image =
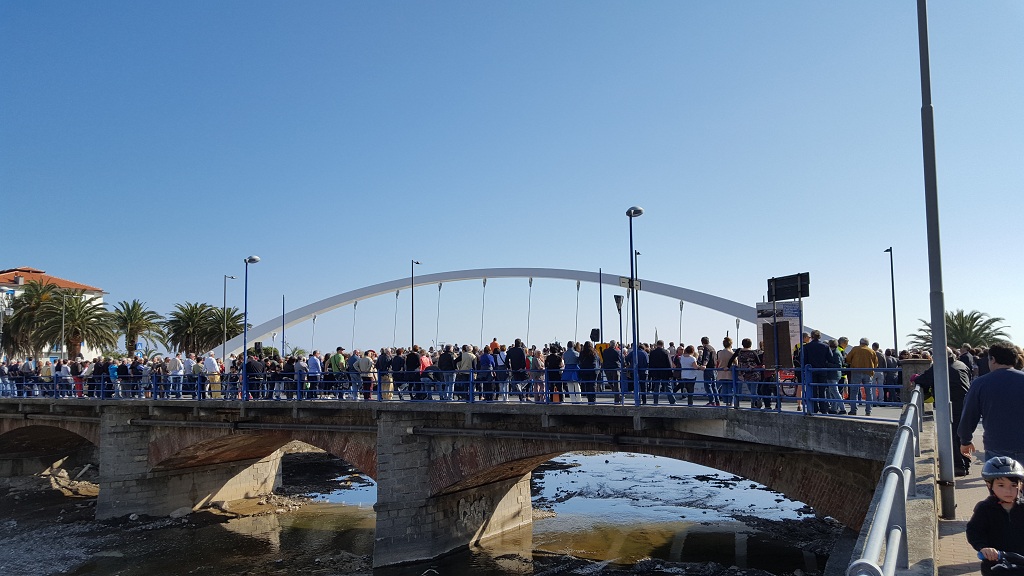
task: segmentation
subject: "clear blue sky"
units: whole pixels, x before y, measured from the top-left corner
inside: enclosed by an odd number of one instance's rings
[[[752,304],[762,299],[768,277],[808,271],[812,280],[805,321],[831,334],[892,341],[888,246],[894,246],[900,343],[929,315],[916,16],[914,1],[642,2],[26,2],[0,0],[0,191],[5,217],[1,268],[25,265],[106,289],[109,301],[138,298],[163,314],[183,300],[221,304],[222,274],[243,275],[243,257],[256,253],[264,260],[250,269],[250,319],[256,325],[279,314],[282,293],[291,309],[351,289],[408,276],[411,257],[422,261],[418,274],[483,267],[557,267],[629,274],[626,207],[640,204],[647,212],[634,223],[641,276]],[[930,2],[932,81],[935,108],[946,308],[976,309],[1005,318],[1012,335],[1024,334],[1015,243],[1024,195],[1024,3],[1014,0],[973,3],[946,0]],[[480,339],[481,286],[470,283],[442,288],[439,321],[437,288],[417,289],[417,341],[476,342]],[[395,297],[360,302],[354,324],[352,306],[317,319],[317,348],[391,345],[395,328]],[[533,343],[574,338],[576,284],[539,280],[534,284],[530,330]],[[528,296],[526,279],[488,282],[484,339],[526,336]],[[678,301],[641,296],[642,339],[679,339]],[[683,341],[735,332],[734,319],[695,306],[684,309]],[[582,286],[578,336],[597,325],[597,288]],[[401,294],[397,316],[398,344],[408,343],[408,294]],[[610,292],[605,292],[605,331],[617,332]],[[229,284],[228,305],[242,306],[241,280]],[[309,348],[307,326],[291,330],[291,343]]]

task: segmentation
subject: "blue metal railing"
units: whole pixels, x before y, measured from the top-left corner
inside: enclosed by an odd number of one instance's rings
[[[907,506],[908,496],[916,495],[916,471],[915,458],[920,456],[920,439],[923,399],[920,387],[915,387],[910,400],[907,404],[880,480],[882,485],[880,496],[868,511],[867,520],[869,528],[861,549],[854,551],[853,560],[846,572],[847,576],[892,576],[897,568],[909,569],[907,534]]]
[[[639,386],[632,382],[632,371],[491,370],[441,371],[432,366],[424,371],[407,371],[365,375],[349,371],[337,373],[249,373],[248,382],[241,382],[239,373],[225,374],[213,381],[202,374],[168,376],[155,374],[111,378],[106,372],[84,378],[45,378],[17,375],[0,382],[0,397],[49,397],[109,399],[172,398],[243,400],[365,400],[419,402],[470,402],[515,401],[546,403],[584,403],[609,402],[629,404],[717,406],[778,411],[794,409],[803,413],[832,412],[819,410],[823,403],[842,406],[899,406],[900,385],[868,384],[844,384],[812,382],[819,373],[832,371],[806,368],[802,371],[732,367],[728,370],[729,378],[720,380],[684,379],[656,371],[642,372]],[[857,398],[860,387],[865,388],[867,398]],[[838,386],[849,391],[829,393]]]

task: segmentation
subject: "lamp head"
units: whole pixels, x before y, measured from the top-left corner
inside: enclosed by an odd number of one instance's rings
[[[643,208],[638,206],[634,206],[627,209],[626,214],[629,218],[637,217],[643,214],[644,212]]]
[[[237,277],[232,275],[225,275],[225,278],[228,279],[237,279]]]
[[[250,255],[245,259],[245,263],[248,264],[254,264],[259,262],[261,258],[255,255]]]
[[[421,263],[420,261],[412,260],[412,263],[416,265],[420,265]]]

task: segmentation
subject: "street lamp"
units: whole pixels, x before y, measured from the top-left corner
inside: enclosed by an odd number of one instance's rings
[[[634,206],[627,209],[626,214],[629,220],[630,262],[630,283],[629,287],[633,296],[632,300],[633,314],[633,346],[631,352],[634,356],[633,363],[633,378],[635,402],[639,405],[640,395],[640,390],[638,362],[639,357],[638,344],[639,337],[638,336],[636,279],[636,265],[633,234],[633,219],[643,214],[645,210],[638,206]]]
[[[414,295],[415,273],[415,265],[419,265],[422,263],[413,259],[412,258],[410,267],[411,271],[410,280],[411,317],[411,338],[410,347],[415,344],[415,302]]]
[[[736,317],[735,321],[736,327],[735,338],[736,344],[739,344],[739,337],[740,319]]]
[[[244,291],[243,328],[243,361],[241,375],[242,373],[242,400],[248,399],[249,395],[249,391],[247,375],[247,333],[248,321],[247,317],[248,311],[247,303],[248,291],[248,268],[250,264],[259,263],[260,259],[257,255],[251,255],[245,259]]]
[[[623,331],[622,308],[624,297],[625,296],[617,294],[613,296],[618,313],[619,323],[619,337],[620,355],[622,354],[623,346]],[[616,398],[621,398],[621,393],[623,389],[624,374],[621,372],[625,369],[621,362],[624,358],[623,356],[620,360],[619,379],[618,385],[619,389],[615,391],[617,393]]]
[[[223,322],[223,329],[222,352],[221,358],[223,362],[227,361],[226,351],[227,331],[226,299],[226,285],[228,279],[237,279],[237,277],[230,275],[224,275],[223,284],[223,302],[222,306]],[[227,367],[228,371],[231,367]]]
[[[890,277],[891,281],[893,328],[894,340],[894,355],[898,355],[899,351],[897,328],[895,292],[894,275],[893,252],[892,246],[890,247],[883,252],[889,253],[890,259]]]
[[[679,306],[679,337],[678,341],[682,346],[682,324],[684,305],[684,301],[680,299]]]
[[[61,330],[61,360],[66,359],[66,348],[65,327],[66,305],[66,291],[62,290],[61,294],[62,298],[62,307]]]

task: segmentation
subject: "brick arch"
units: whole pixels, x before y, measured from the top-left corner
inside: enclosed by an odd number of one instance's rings
[[[99,438],[98,425],[94,423],[66,421],[47,421],[4,419],[0,421],[0,454],[27,453],[39,454],[56,452],[68,448],[77,449],[90,445],[99,447]]]
[[[639,446],[624,450],[619,446],[582,442],[566,446],[566,442],[504,439],[499,442],[484,439],[464,438],[453,444],[447,443],[450,449],[439,455],[435,452],[430,471],[431,495],[439,496],[522,476],[541,464],[566,452],[587,450],[638,453],[664,457],[695,463],[751,479],[791,498],[809,504],[821,515],[831,516],[849,528],[859,530],[882,468],[882,463],[852,457],[796,452],[774,452],[754,449],[729,451],[671,447]]]
[[[166,470],[218,464],[225,462],[260,459],[268,456],[292,440],[298,440],[322,449],[354,466],[361,472],[377,480],[376,435],[364,433],[339,434],[334,432],[275,430],[231,430],[219,428],[202,428],[154,427],[151,432],[148,453],[149,465],[155,470]]]

